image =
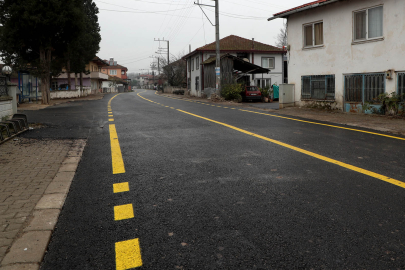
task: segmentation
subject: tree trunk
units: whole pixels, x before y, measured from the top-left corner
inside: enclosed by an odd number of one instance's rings
[[[50,49],[40,48],[40,53],[41,79],[41,88],[40,86],[42,97],[42,104],[49,104],[50,100],[50,90],[49,92],[50,86],[50,71],[51,55],[51,51]]]
[[[82,96],[83,84],[83,80],[82,71],[80,74],[80,92],[79,92]]]
[[[68,57],[67,64],[67,70],[68,86],[68,90],[71,90],[71,80],[70,65],[70,60]]]

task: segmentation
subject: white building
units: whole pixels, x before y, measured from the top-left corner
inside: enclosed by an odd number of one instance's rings
[[[244,59],[253,64],[266,68],[267,68],[271,71],[267,74],[248,75],[249,77],[247,84],[261,87],[270,86],[276,83],[279,84],[283,83],[287,74],[284,73],[284,65],[283,54],[286,52],[281,48],[279,48],[252,40],[247,39],[233,35],[220,39],[220,49],[221,55],[228,53],[234,56]],[[202,63],[211,57],[215,57],[216,51],[215,46],[215,42],[211,43],[196,49],[183,57],[187,62],[187,86],[192,96],[201,96],[205,87],[204,86],[204,71]]]
[[[295,85],[295,99],[297,104],[302,105],[307,101],[321,100],[336,101],[337,107],[345,111],[361,112],[363,103],[371,101],[380,94],[385,92],[389,93],[393,92],[404,93],[405,63],[402,56],[405,49],[405,17],[403,13],[405,9],[405,0],[319,0],[275,14],[269,20],[280,18],[287,18],[288,54],[288,82]]]

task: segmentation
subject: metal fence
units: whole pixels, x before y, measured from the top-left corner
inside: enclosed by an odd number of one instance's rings
[[[401,100],[404,101],[405,99],[405,73],[403,72],[399,73],[397,73],[397,94],[401,96]]]
[[[363,74],[345,75],[345,102],[373,102],[377,101],[377,97],[381,94],[385,92],[385,73],[378,73],[374,74]]]
[[[302,100],[335,100],[335,75],[313,75],[311,76],[302,76],[302,90],[301,94]]]
[[[4,76],[0,76],[0,96],[8,96],[7,85],[7,78]]]

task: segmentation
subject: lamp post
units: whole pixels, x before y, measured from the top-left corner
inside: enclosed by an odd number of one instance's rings
[[[9,66],[4,66],[2,69],[2,73],[5,74],[9,79],[9,75],[10,76],[12,72],[12,68]]]

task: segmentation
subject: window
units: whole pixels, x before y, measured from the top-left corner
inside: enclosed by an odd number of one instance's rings
[[[125,75],[125,71],[123,69],[121,72],[121,75]]]
[[[110,75],[117,75],[117,71],[115,70],[110,70]]]
[[[376,101],[376,98],[381,94],[385,92],[385,73],[377,73],[375,74],[364,74],[346,75],[344,80],[345,90],[345,102],[371,102]]]
[[[307,100],[311,99],[320,100],[335,100],[335,75],[313,75],[311,76],[302,76],[302,85],[301,83],[302,91],[301,96],[302,100]]]
[[[199,77],[197,77],[199,76],[195,77],[195,88],[197,92],[199,89]]]
[[[397,94],[400,95],[401,100],[404,101],[405,99],[405,73],[403,72],[399,72],[401,73],[397,73]]]
[[[271,79],[257,79],[256,82],[256,86],[260,88],[263,88],[269,86],[267,87],[271,87]]]
[[[192,57],[191,62],[192,71],[194,71],[194,57],[193,59]]]
[[[262,66],[263,68],[274,69],[275,67],[275,60],[274,58],[264,57],[262,59]]]
[[[197,55],[196,60],[196,70],[200,69],[199,68],[199,58]]]
[[[357,41],[373,39],[377,38],[381,38],[383,35],[383,5],[378,7],[372,8],[354,12],[354,27],[353,31],[354,35],[354,40]]]
[[[315,22],[317,23],[313,23],[305,25],[304,26],[304,46],[305,48],[310,47],[322,46],[323,44],[323,22]]]
[[[51,89],[54,90],[58,90],[58,82],[57,81],[53,81],[52,84]]]

